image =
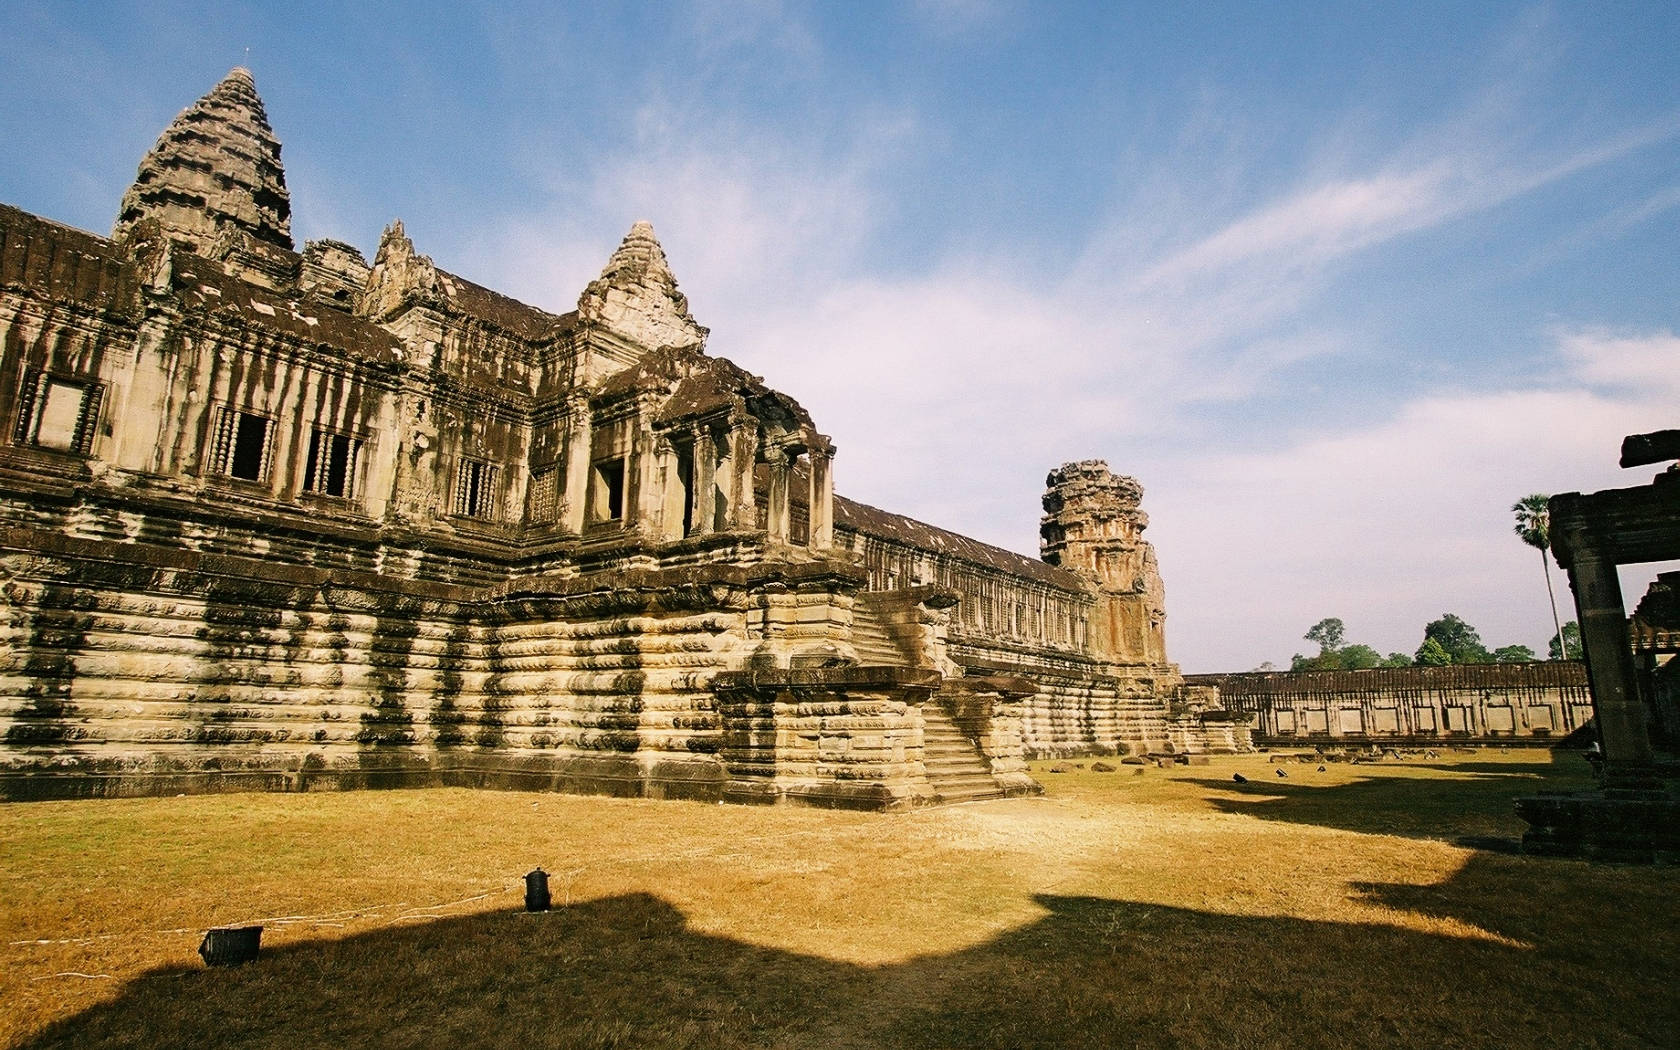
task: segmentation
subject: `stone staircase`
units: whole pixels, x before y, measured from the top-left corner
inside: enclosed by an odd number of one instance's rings
[[[923,704],[924,726],[924,764],[931,784],[944,804],[1005,797],[990,771],[989,764],[976,745],[951,718],[938,694]]]
[[[936,693],[922,705],[924,724],[924,763],[930,783],[942,804],[1005,797],[977,744],[965,734],[953,718],[945,700]],[[892,637],[883,621],[880,608],[868,594],[862,594],[854,606],[851,642],[863,665],[911,666],[913,660]]]
[[[897,644],[888,633],[880,617],[878,608],[866,594],[860,594],[854,606],[851,642],[862,664],[868,666],[908,666],[910,662]]]

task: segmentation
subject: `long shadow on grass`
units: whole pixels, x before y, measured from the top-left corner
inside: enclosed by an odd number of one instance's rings
[[[1349,783],[1332,783],[1329,777],[1345,775],[1348,766],[1328,766],[1323,774],[1311,763],[1278,765],[1243,782],[1199,777],[1194,782],[1210,790],[1212,804],[1221,811],[1301,824],[1309,824],[1368,833],[1442,839],[1514,843],[1526,826],[1515,814],[1514,799],[1543,791],[1580,790],[1593,786],[1588,765],[1577,758],[1574,764],[1565,759],[1557,762],[1458,763],[1354,766],[1361,778]],[[1438,775],[1430,776],[1406,775],[1421,769]]]
[[[1448,932],[1224,914],[1086,897],[1041,896],[1044,918],[969,949],[880,967],[865,967],[695,932],[676,908],[652,895],[627,895],[578,904],[541,916],[501,911],[278,949],[237,970],[159,971],[131,982],[115,1001],[53,1026],[28,1046],[454,1047],[1277,1047],[1658,1046],[1680,1026],[1680,1002],[1672,995],[1680,914],[1669,873],[1477,854],[1456,877],[1438,886],[1365,885],[1353,892],[1407,912],[1462,920]]]

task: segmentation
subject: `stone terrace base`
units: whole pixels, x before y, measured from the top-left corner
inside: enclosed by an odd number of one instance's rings
[[[1517,814],[1531,825],[1521,841],[1524,853],[1638,863],[1680,863],[1680,799],[1670,786],[1608,787],[1600,791],[1520,797],[1516,801]]]
[[[938,672],[886,666],[791,669],[767,668],[718,674],[712,681],[725,731],[722,757],[732,775],[723,795],[726,801],[765,804],[789,802],[845,809],[899,810],[936,801],[923,761],[923,727],[921,709],[942,681]]]
[[[0,771],[0,801],[133,797],[249,791],[289,792],[439,787],[446,786],[720,802],[728,774],[712,756],[678,756],[665,753],[577,755],[536,754],[518,755],[490,751],[375,748],[348,760],[337,757],[328,762],[319,752],[303,755],[280,752],[241,753],[230,749],[203,756],[138,756],[123,760],[79,760],[61,755],[44,764]]]

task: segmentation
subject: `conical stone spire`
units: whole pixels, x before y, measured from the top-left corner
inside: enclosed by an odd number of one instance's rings
[[[644,220],[635,222],[604,268],[600,277],[586,287],[577,304],[580,321],[600,325],[652,351],[667,346],[689,346],[703,343],[708,330],[697,324],[689,312],[686,296],[681,293],[651,224]]]
[[[290,208],[280,157],[281,147],[272,130],[248,69],[234,67],[215,88],[177,116],[139,165],[137,179],[125,195],[112,236],[119,237],[140,220],[157,219],[168,236],[202,253],[224,236],[239,234],[291,251]]]

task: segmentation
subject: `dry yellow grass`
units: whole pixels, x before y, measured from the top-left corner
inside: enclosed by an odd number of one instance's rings
[[[1581,760],[1532,751],[1375,766],[1289,766],[1287,780],[1252,755],[1170,770],[1039,773],[1048,796],[891,816],[465,791],[213,796],[0,806],[0,1043],[28,1046],[691,1046],[695,1047],[1048,1046],[1252,1047],[1675,1046],[1680,904],[1674,871],[1528,858],[1455,846],[1459,836],[1515,837],[1510,798],[1527,790],[1580,787]],[[263,958],[237,970],[206,971],[193,952],[205,927],[263,921]],[[553,873],[555,912],[524,915],[520,874],[538,864]]]

